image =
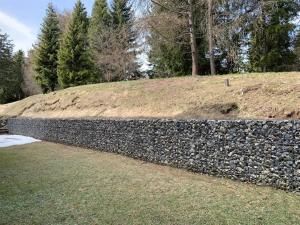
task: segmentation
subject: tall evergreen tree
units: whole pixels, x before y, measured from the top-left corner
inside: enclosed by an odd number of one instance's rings
[[[91,21],[90,19],[89,32],[89,36],[91,48],[92,49],[96,46],[98,46],[99,39],[99,35],[101,37],[103,34],[111,24],[111,18],[106,0],[96,0],[93,7]]]
[[[113,0],[112,3],[110,12],[111,18],[111,24],[108,30],[109,32],[107,44],[110,46],[106,50],[111,51],[111,53],[107,52],[104,60],[100,59],[100,61],[108,61],[105,63],[101,63],[108,67],[108,73],[115,74],[112,76],[110,75],[108,80],[112,81],[113,80],[136,79],[140,75],[138,71],[139,66],[136,58],[138,46],[137,41],[137,35],[135,30],[133,26],[134,24],[134,12],[132,8],[132,3],[128,0]]]
[[[24,52],[21,50],[19,50],[13,57],[14,66],[13,73],[13,81],[12,88],[14,93],[13,93],[16,99],[16,100],[20,100],[23,96],[22,85],[24,74],[25,61]]]
[[[131,23],[132,23],[133,15],[132,6],[129,1],[130,0],[113,0],[112,4],[111,11],[113,26],[116,28],[122,27],[123,25],[127,25]]]
[[[300,30],[299,30],[296,35],[295,42],[294,54],[296,55],[296,59],[295,68],[296,70],[300,70]]]
[[[119,31],[126,30],[127,41],[129,45],[124,47],[130,48],[134,48],[136,43],[137,35],[133,28],[134,16],[134,12],[132,8],[132,5],[129,0],[113,0],[110,15],[111,13],[112,21],[112,25],[115,30]]]
[[[93,64],[90,51],[87,34],[88,34],[89,19],[88,19],[86,10],[82,2],[78,0],[75,6],[73,11],[71,20],[69,24],[67,32],[63,36],[58,58],[58,74],[59,82],[60,86],[64,88],[72,86],[82,85],[87,84],[93,82],[94,77]]]
[[[269,4],[262,4],[261,9],[261,15],[254,23],[250,33],[251,33],[249,56],[252,71],[264,72],[275,71],[283,71],[288,70],[294,62],[296,58],[292,50],[292,39],[291,34],[294,30],[295,26],[292,22],[299,11],[299,3],[294,0],[278,0],[276,7]]]
[[[22,51],[18,51],[14,56],[13,53],[13,45],[6,34],[0,33],[0,103],[6,103],[21,99],[23,96],[21,85],[23,80],[24,66],[24,54]]]
[[[10,91],[11,86],[11,82],[12,80],[11,76],[13,69],[12,64],[13,66],[13,57],[12,59],[13,53],[13,46],[7,35],[5,34],[0,33],[0,103],[6,103],[9,101],[10,97],[11,89]]]
[[[97,64],[97,57],[102,54],[103,54],[105,43],[108,38],[110,27],[112,21],[111,17],[106,0],[96,0],[93,7],[92,14],[89,27],[89,42],[91,49],[92,55],[94,62],[94,64]],[[103,80],[102,76],[103,71],[99,68],[96,72],[101,80]]]
[[[153,4],[150,20],[150,31],[151,33],[148,40],[151,48],[150,53],[150,61],[153,65],[154,72],[154,76],[181,76],[190,74],[192,70],[192,64],[190,36],[189,29],[186,17],[176,11],[171,10],[175,5],[179,7],[182,1],[178,0],[172,0],[170,1],[159,1],[163,4]],[[201,5],[197,4],[194,10],[194,31],[196,35],[197,54],[198,74],[209,74],[209,62],[206,56],[207,48],[207,42],[205,36],[206,35],[203,31],[203,24],[205,12]]]
[[[108,7],[107,2],[106,0],[95,0],[94,5],[92,11],[92,16],[90,22],[90,35],[97,35],[98,32],[104,29],[105,29],[105,27],[110,25],[111,23],[111,16],[110,16]]]
[[[52,4],[50,3],[47,9],[46,16],[42,25],[41,32],[39,39],[39,43],[37,47],[35,67],[37,74],[36,78],[42,89],[45,94],[50,91],[54,91],[58,84],[57,68],[58,54],[59,47],[60,43],[60,30],[58,18],[57,14]]]

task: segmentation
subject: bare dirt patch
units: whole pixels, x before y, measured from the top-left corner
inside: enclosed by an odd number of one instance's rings
[[[238,105],[235,103],[226,103],[222,104],[220,103],[218,104],[206,104],[202,106],[198,107],[194,107],[181,114],[176,117],[181,118],[193,118],[212,119],[225,119],[223,118],[232,119],[237,118],[238,112]]]

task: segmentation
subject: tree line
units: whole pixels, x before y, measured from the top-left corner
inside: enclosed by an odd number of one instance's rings
[[[113,0],[110,8],[105,0],[95,0],[91,18],[88,17],[87,12],[82,2],[78,0],[67,22],[64,26],[60,26],[59,16],[52,4],[49,4],[46,16],[42,25],[41,33],[39,37],[39,42],[36,49],[36,61],[37,81],[41,86],[44,93],[55,90],[58,86],[62,88],[93,83],[129,79],[135,76],[138,72],[138,67],[136,61],[135,43],[136,39],[135,33],[133,29],[134,16],[131,4],[126,0]]]
[[[114,0],[109,3],[105,0],[95,0],[91,17],[89,17],[83,3],[78,0],[71,12],[66,11],[62,13],[57,12],[53,5],[49,3],[37,42],[32,50],[28,61],[31,65],[30,69],[36,72],[35,78],[44,93],[50,92],[57,89],[92,83],[109,82],[123,80],[136,79],[142,76],[137,57],[142,51],[147,54],[149,63],[147,73],[151,77],[165,77],[185,75],[209,75],[248,72],[295,71],[300,70],[300,34],[297,22],[300,6],[299,0],[246,0],[242,1],[234,0]],[[15,81],[15,85],[1,85],[1,96],[7,95],[6,99],[15,99],[23,97],[21,91],[9,91],[4,89],[8,87],[16,87],[22,82],[15,71],[22,75],[22,69],[17,69],[20,63],[25,61],[21,52],[14,55],[12,51],[12,46],[6,35],[1,35],[1,46],[1,76],[5,73],[7,83]]]
[[[298,0],[248,0],[242,1],[230,0],[150,0],[145,1],[150,9],[146,23],[151,32],[148,39],[150,47],[150,61],[154,67],[155,74],[169,76],[175,74],[181,75],[186,74],[220,74],[244,72],[262,72],[299,70],[299,52],[300,36],[297,32],[298,28],[297,20],[300,7]]]
[[[21,86],[23,79],[23,74],[24,54],[21,50],[16,53],[13,53],[13,45],[6,34],[2,34],[0,29],[0,104],[9,102],[19,100],[23,97]]]

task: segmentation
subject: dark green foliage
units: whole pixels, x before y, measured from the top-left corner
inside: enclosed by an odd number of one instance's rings
[[[11,77],[13,69],[12,65],[13,61],[12,57],[13,47],[10,40],[8,40],[8,36],[5,34],[0,33],[0,103],[7,103],[10,97],[10,89]]]
[[[24,74],[24,69],[25,63],[24,52],[20,50],[13,56],[13,63],[14,67],[13,72],[14,82],[13,82],[11,87],[14,91],[13,95],[14,95],[16,100],[20,100],[23,96],[22,88],[21,88],[23,80]]]
[[[112,5],[111,15],[112,17],[113,26],[116,28],[123,27],[121,26],[126,25],[132,22],[133,16],[132,8],[128,0],[113,0]]]
[[[95,1],[92,12],[92,16],[90,22],[90,32],[97,32],[100,28],[100,30],[111,24],[111,16],[109,13],[108,6],[106,0],[95,0]]]
[[[296,64],[294,69],[299,70],[300,70],[300,30],[299,30],[296,36],[295,40],[295,44],[294,53],[296,57]]]
[[[184,45],[182,46],[171,43],[165,42],[158,42],[156,38],[153,33],[151,40],[151,49],[149,57],[150,62],[153,64],[154,68],[153,68],[155,73],[153,77],[159,77],[178,76],[187,74],[190,70],[190,66],[191,62],[188,60],[188,56],[184,53],[190,47]]]
[[[58,84],[57,71],[58,52],[60,43],[60,33],[59,22],[57,14],[54,9],[52,4],[49,3],[46,16],[42,25],[41,33],[39,37],[39,43],[37,47],[35,67],[37,74],[36,78],[42,89],[45,94],[50,91],[54,91]]]
[[[88,40],[88,31],[89,21],[86,10],[82,2],[78,0],[73,11],[71,20],[69,24],[67,32],[64,34],[63,38],[59,52],[58,69],[58,73],[59,83],[62,88],[87,84],[93,82],[95,78],[94,75],[93,64],[90,51]]]
[[[137,37],[138,37],[137,33],[133,26],[134,20],[134,12],[132,8],[132,2],[128,0],[113,0],[111,3],[110,15],[111,17],[111,22],[106,30],[104,37],[105,40],[98,39],[97,47],[95,49],[97,50],[95,58],[99,58],[97,64],[103,72],[105,80],[110,81],[125,80],[136,79],[136,77],[140,75],[139,71],[139,66],[136,60],[138,49]],[[99,42],[104,41],[104,44]]]
[[[296,17],[299,10],[299,6],[297,2],[293,0],[278,0],[276,7],[267,6],[262,8],[262,16],[255,21],[251,30],[251,35],[249,55],[250,63],[252,71],[266,72],[273,71],[285,71],[289,70],[295,62],[296,57],[292,50],[293,45],[291,33],[295,30],[295,26],[291,21]]]
[[[120,33],[124,33],[124,29],[125,31],[126,39],[124,45],[126,46],[123,48],[134,48],[136,47],[136,43],[137,35],[133,28],[134,13],[132,9],[132,5],[129,0],[113,0],[111,9],[112,8],[110,12],[112,21],[112,26],[116,31],[120,31]],[[120,35],[124,37],[124,34]]]
[[[0,33],[0,102],[1,104],[10,102],[21,99],[22,96],[21,85],[23,77],[24,59],[24,52],[20,51],[13,55],[13,46],[7,35]]]
[[[158,5],[153,5],[152,15],[155,20],[151,23],[150,34],[148,41],[151,47],[149,60],[153,66],[154,77],[159,77],[182,76],[190,74],[192,69],[191,50],[189,36],[185,22],[181,22],[186,20],[180,15],[171,12],[166,9],[161,7]],[[202,74],[207,74],[210,72],[209,61],[206,55],[208,49],[205,34],[202,30],[200,23],[203,19],[203,10],[200,6],[195,11],[196,38],[196,42],[198,47],[199,73]],[[181,2],[178,0],[178,5]],[[168,6],[168,3],[163,3]],[[166,14],[170,15],[167,18]]]
[[[111,24],[112,19],[109,13],[108,6],[106,0],[96,0],[93,7],[91,21],[90,19],[89,32],[89,37],[90,41],[91,49],[98,45],[99,37],[103,36],[103,34]]]
[[[112,20],[108,7],[106,0],[96,0],[93,7],[91,21],[90,19],[89,32],[89,42],[94,62],[95,66],[96,65],[98,56],[103,53],[103,46],[105,46],[105,43],[108,37],[107,33],[112,22]],[[95,71],[98,76],[100,80],[103,80],[102,72],[101,69],[98,69]]]

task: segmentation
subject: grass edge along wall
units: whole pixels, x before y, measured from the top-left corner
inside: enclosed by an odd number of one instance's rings
[[[274,187],[291,191],[300,192],[300,121],[282,121],[236,120],[229,121],[221,120],[179,120],[157,119],[125,119],[101,118],[95,119],[91,118],[81,119],[45,119],[13,118],[8,120],[8,129],[11,134],[27,135],[38,139],[100,150],[124,155],[149,162],[183,168],[196,172]]]

